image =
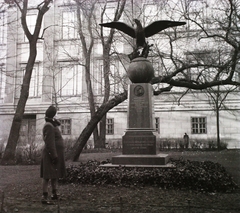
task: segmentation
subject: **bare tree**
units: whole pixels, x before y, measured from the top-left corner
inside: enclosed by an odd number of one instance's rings
[[[95,42],[98,35],[95,32],[96,27],[98,27],[99,21],[95,18],[96,13],[95,9],[95,5],[98,1],[89,2],[76,0],[77,6],[78,30],[81,42],[81,46],[83,50],[84,60],[83,65],[85,69],[85,74],[88,96],[88,100],[90,109],[91,119],[95,120],[94,119],[96,113],[96,109],[100,107],[96,104],[98,101],[94,94],[93,90],[91,72],[99,72],[99,70],[91,70],[91,66],[92,50]],[[103,89],[104,95],[102,102],[104,104],[107,102],[110,96],[110,53],[113,39],[114,31],[112,29],[106,39],[101,33],[100,39],[102,43],[103,47],[103,71],[104,85],[102,85]],[[94,144],[96,148],[105,148],[106,121],[106,117],[104,114],[101,119],[99,127],[100,131],[99,132],[96,124],[93,128],[89,127],[90,126],[85,127],[89,130],[82,132],[77,141],[77,144],[82,144],[81,147],[82,150],[93,131],[94,139]],[[120,1],[117,2],[117,6],[114,17],[114,20],[119,20],[123,12],[126,0]],[[108,3],[104,3],[102,12],[101,16],[102,18],[105,11]],[[86,31],[89,36],[86,39]],[[90,132],[86,134],[87,131]]]
[[[40,37],[40,32],[43,18],[44,14],[48,11],[51,0],[45,0],[37,6],[38,12],[38,16],[37,16],[35,28],[33,33],[30,32],[27,23],[26,18],[28,10],[28,0],[24,0],[21,4],[18,0],[14,0],[14,4],[19,10],[21,14],[21,21],[22,27],[27,38],[29,43],[29,56],[25,70],[23,81],[21,88],[20,97],[16,109],[12,123],[8,140],[6,148],[1,162],[2,164],[9,163],[13,162],[15,157],[15,152],[17,144],[19,137],[19,133],[23,116],[25,110],[25,106],[29,95],[29,87],[31,79],[32,72],[37,54],[37,42]]]
[[[113,42],[113,38],[115,30],[111,29],[108,36],[104,36],[102,27],[101,29],[101,37],[100,37],[103,48],[103,65],[104,85],[104,95],[103,104],[104,104],[109,100],[110,94],[110,82],[109,78],[110,74],[110,64],[111,58],[110,54],[111,48]],[[105,147],[106,124],[106,113],[101,120],[100,125],[100,147]],[[125,7],[126,0],[119,0],[117,3],[113,21],[118,21],[121,17],[123,13],[123,11]],[[101,14],[101,24],[103,21],[103,16],[105,12],[106,8],[106,3]]]
[[[229,110],[227,106],[225,104],[226,100],[229,95],[234,93],[235,90],[235,93],[238,87],[234,86],[228,87],[225,86],[225,87],[218,85],[219,86],[207,88],[205,91],[209,101],[210,106],[212,106],[213,110],[216,114],[216,118],[217,136],[217,146],[218,150],[221,150],[222,146],[221,148],[220,128],[220,115],[221,109],[227,110],[227,111]],[[230,110],[229,113],[231,112]]]
[[[86,79],[88,103],[89,103],[91,117],[94,115],[96,107],[93,90],[91,76],[91,67],[90,69],[91,64],[92,50],[93,50],[94,42],[93,28],[94,12],[96,1],[90,2],[88,2],[76,0],[77,8],[77,16],[78,24],[77,28],[81,43],[81,46],[83,50],[84,59],[83,65],[85,69],[85,79]],[[98,128],[94,128],[93,133],[94,143],[96,144],[99,139]],[[86,40],[85,32],[86,27],[89,34],[89,36]],[[87,27],[84,24],[85,20],[87,23]]]

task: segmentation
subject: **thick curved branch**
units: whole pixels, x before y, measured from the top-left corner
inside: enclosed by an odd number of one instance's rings
[[[232,81],[228,79],[216,81],[208,82],[203,83],[195,84],[189,81],[181,81],[172,79],[167,82],[163,82],[163,83],[167,83],[171,85],[171,86],[184,87],[191,89],[198,90],[202,90],[211,87],[221,85],[229,85],[240,86],[240,82]]]
[[[73,151],[74,149],[73,157],[73,161],[77,161],[81,152],[90,136],[91,136],[92,132],[96,127],[99,122],[108,111],[114,107],[121,103],[127,99],[127,91],[124,91],[124,92],[116,96],[108,101],[104,103],[100,106],[92,117],[88,124],[86,126],[81,133],[74,146]],[[85,143],[81,142],[84,141],[85,141]]]
[[[154,90],[154,94],[155,96],[159,95],[164,92],[170,92],[173,87],[173,86],[170,85],[170,86],[163,88],[158,89],[160,90]]]

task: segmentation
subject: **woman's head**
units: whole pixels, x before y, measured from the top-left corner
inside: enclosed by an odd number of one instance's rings
[[[56,106],[55,108],[52,104],[51,106],[49,106],[45,113],[45,117],[48,118],[52,118],[56,115],[57,111]]]

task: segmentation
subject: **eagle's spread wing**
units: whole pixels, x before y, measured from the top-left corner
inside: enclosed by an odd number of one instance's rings
[[[166,21],[162,20],[160,21],[156,21],[152,23],[146,27],[144,29],[145,33],[145,37],[149,37],[167,28],[172,27],[184,25],[187,23],[185,22],[170,21]]]
[[[108,23],[104,23],[98,24],[101,26],[110,28],[114,28],[121,31],[130,36],[133,38],[135,38],[136,37],[134,28],[133,28],[130,26],[122,22],[110,22]]]

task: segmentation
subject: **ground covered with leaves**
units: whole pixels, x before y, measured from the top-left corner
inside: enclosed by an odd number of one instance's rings
[[[62,195],[60,201],[51,206],[46,206],[41,204],[41,180],[39,176],[40,165],[24,166],[0,166],[0,198],[1,212],[8,212],[12,213],[16,212],[33,213],[37,212],[62,213],[100,213],[110,212],[119,213],[123,212],[138,213],[154,212],[172,213],[176,212],[181,213],[191,212],[202,213],[216,212],[221,213],[229,212],[234,213],[240,212],[240,192],[235,183],[239,179],[240,159],[240,151],[226,151],[224,152],[196,152],[170,153],[173,158],[172,163],[176,165],[176,170],[165,170],[161,175],[156,169],[146,171],[139,169],[116,168],[108,172],[100,166],[100,162],[104,159],[110,158],[112,155],[103,153],[99,154],[94,153],[81,155],[80,162],[74,163],[68,161],[68,176],[59,186],[59,193]],[[232,173],[234,178],[230,178]],[[170,179],[174,183],[169,183]],[[212,187],[209,191],[209,185]],[[119,153],[111,153],[115,155]],[[68,179],[72,176],[72,180]]]

